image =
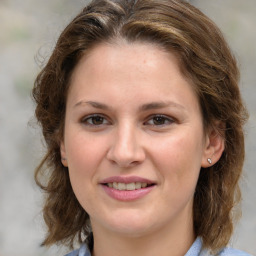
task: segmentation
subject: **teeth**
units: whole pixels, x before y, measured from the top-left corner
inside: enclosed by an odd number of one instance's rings
[[[142,185],[140,182],[136,182],[135,185],[136,190],[137,189],[141,189]]]
[[[126,189],[129,190],[135,190],[135,183],[128,183],[130,184],[126,184]]]
[[[118,189],[118,183],[116,182],[113,183],[113,188],[116,189]]]
[[[147,187],[147,183],[142,183],[141,186],[143,188]]]
[[[122,183],[118,183],[118,190],[126,190],[126,184]]]
[[[146,188],[148,184],[144,182],[140,183],[142,182],[130,183],[127,184],[123,183],[114,182],[112,183],[107,183],[107,186],[111,188],[113,188],[119,190],[128,190],[130,191],[143,188]]]

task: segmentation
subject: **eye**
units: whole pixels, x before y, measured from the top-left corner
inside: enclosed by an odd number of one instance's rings
[[[82,119],[82,123],[86,124],[84,125],[93,126],[98,126],[105,125],[109,124],[108,120],[103,116],[96,114],[92,115],[86,117]]]
[[[145,124],[147,125],[158,126],[163,126],[172,124],[174,121],[173,119],[164,115],[153,115],[155,116],[151,116]]]

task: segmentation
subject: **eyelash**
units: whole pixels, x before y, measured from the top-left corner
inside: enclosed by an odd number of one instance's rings
[[[110,122],[103,116],[105,115],[96,114],[91,115],[87,116],[81,120],[81,122],[88,126],[98,127],[104,125],[108,125]],[[102,122],[104,123],[98,124],[93,123],[93,119],[96,118],[94,119],[99,118],[104,121]],[[91,120],[91,122],[88,121]]]
[[[147,120],[147,121],[143,123],[143,125],[147,125],[155,127],[161,127],[165,126],[170,125],[176,121],[172,118],[161,114],[154,114],[156,115],[151,115]],[[84,117],[81,121],[81,122],[87,126],[98,127],[100,127],[104,125],[110,125],[111,123],[104,115],[98,114],[95,114]],[[94,123],[94,121],[101,121],[101,123],[99,124]],[[156,124],[155,121],[158,122],[162,122],[164,123]]]
[[[169,125],[175,122],[173,118],[163,115],[159,114],[157,114],[150,116],[150,117],[145,124],[150,123],[148,122],[152,120],[154,123],[154,119],[156,121],[163,121],[165,122],[161,124],[157,124],[153,123],[148,125],[158,127],[160,126],[161,127],[168,125]]]

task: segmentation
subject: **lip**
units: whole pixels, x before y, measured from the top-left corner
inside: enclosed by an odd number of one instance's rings
[[[119,190],[112,188],[109,187],[103,184],[101,184],[101,186],[108,196],[119,201],[132,201],[137,200],[145,196],[152,191],[155,187],[155,185],[150,186],[145,188],[138,189],[129,191],[130,190]]]
[[[148,179],[137,176],[113,176],[102,180],[100,183],[101,184],[111,183],[115,182],[128,184],[129,183],[138,182],[150,184],[155,184],[157,183],[153,181]]]
[[[102,180],[100,183],[101,186],[107,195],[114,199],[121,201],[130,201],[137,200],[145,196],[152,191],[155,187],[157,183],[153,181],[148,179],[137,176],[113,176]],[[134,190],[118,190],[107,186],[106,184],[108,183],[112,183],[114,182],[121,183],[125,183],[125,184],[138,182],[145,183],[152,185],[145,188],[138,189]]]

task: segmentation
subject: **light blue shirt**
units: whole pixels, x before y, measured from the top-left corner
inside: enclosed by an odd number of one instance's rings
[[[253,256],[249,254],[242,251],[230,248],[224,248],[218,255],[214,255],[210,254],[208,250],[203,250],[202,247],[202,241],[199,236],[192,245],[188,251],[184,256]],[[89,249],[88,249],[86,244],[82,244],[80,248],[80,249],[74,251],[64,256],[91,256]]]

